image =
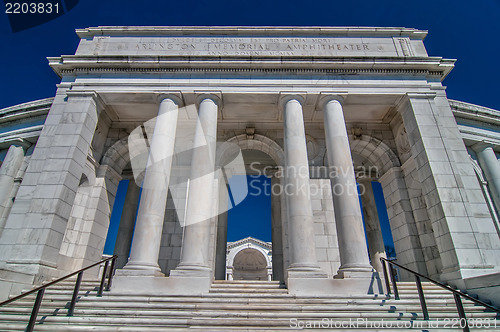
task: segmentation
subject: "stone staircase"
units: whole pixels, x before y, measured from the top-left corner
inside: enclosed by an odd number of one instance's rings
[[[302,328],[321,327],[325,330],[352,331],[386,331],[409,331],[408,327],[413,326],[410,330],[435,332],[462,331],[458,325],[452,328],[453,323],[458,323],[458,316],[452,295],[429,283],[422,283],[430,314],[430,326],[423,320],[416,289],[413,283],[399,282],[400,301],[384,295],[363,295],[349,296],[333,295],[297,297],[289,294],[279,282],[255,281],[215,281],[209,293],[199,296],[159,296],[151,295],[135,296],[105,293],[102,297],[96,297],[99,281],[83,281],[73,318],[67,316],[67,307],[71,298],[74,281],[68,280],[47,289],[34,331],[145,331],[186,330],[221,331],[296,330]],[[0,331],[24,331],[35,299],[35,294],[0,308]],[[483,307],[475,306],[471,301],[463,300],[467,318],[476,323],[483,322],[482,328],[471,328],[471,331],[500,331],[500,320],[495,313],[485,311]],[[489,322],[490,328],[484,328]]]

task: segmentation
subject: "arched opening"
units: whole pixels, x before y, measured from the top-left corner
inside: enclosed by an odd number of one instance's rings
[[[283,258],[281,204],[281,196],[273,194],[272,187],[279,184],[279,179],[273,178],[273,172],[282,161],[279,157],[281,150],[276,143],[262,136],[256,135],[254,140],[240,140],[236,142],[242,150],[242,154],[245,165],[245,174],[228,172],[228,196],[226,201],[229,207],[228,213],[219,214],[217,230],[217,249],[215,269],[215,279],[223,280],[228,278],[226,270],[231,263],[228,262],[228,242],[233,243],[246,238],[251,237],[264,243],[273,244],[269,254],[273,256],[266,264],[262,273],[257,280],[271,280],[283,280]],[[247,196],[241,203],[235,206],[231,202],[231,196],[239,196],[238,189],[248,190]],[[271,144],[275,144],[277,148],[273,149]],[[222,150],[221,155],[225,154]]]
[[[238,252],[234,258],[233,265],[233,280],[267,280],[267,274],[268,276],[267,268],[268,264],[266,258],[259,250],[251,248],[247,248],[242,250]]]
[[[380,165],[381,156],[374,156],[372,152],[373,147],[372,143],[378,143],[374,140],[363,137],[366,143],[362,144],[363,148],[358,147],[359,141],[354,139],[351,147],[352,151],[353,163],[355,167],[356,180],[358,184],[359,198],[364,226],[366,240],[370,262],[377,272],[382,273],[382,265],[379,258],[396,258],[396,251],[391,226],[388,215],[382,187],[379,181],[380,172],[385,172],[384,167]]]
[[[246,174],[234,174],[229,180],[229,195],[241,196],[237,191],[248,191],[247,195],[241,203],[228,210],[228,226],[227,241],[233,242],[250,236],[266,242],[271,240],[271,194],[270,190],[271,182],[270,178],[266,174],[265,167],[274,167],[275,163],[266,153],[256,150],[243,150],[242,153],[245,164],[245,168]]]

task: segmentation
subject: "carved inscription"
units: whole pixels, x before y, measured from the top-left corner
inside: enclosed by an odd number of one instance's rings
[[[360,55],[358,56],[396,53],[393,43],[383,40],[364,40],[360,38],[260,38],[243,37],[239,38],[230,37],[226,38],[220,37],[215,38],[209,37],[164,37],[160,38],[142,38],[138,40],[123,42],[116,44],[117,40],[112,40],[113,46],[106,50],[134,51],[140,54],[189,55],[236,56],[308,56]]]

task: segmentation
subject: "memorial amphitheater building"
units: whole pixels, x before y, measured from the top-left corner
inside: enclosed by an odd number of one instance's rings
[[[427,54],[424,42],[427,31],[405,28],[322,27],[97,27],[76,30],[81,40],[75,54],[48,58],[49,64],[61,79],[54,97],[0,109],[0,300],[103,260],[105,244],[117,258],[110,294],[181,296],[202,296],[215,287],[246,278],[273,283],[290,296],[360,296],[386,293],[383,261],[390,241],[398,265],[500,305],[500,111],[447,98],[442,82],[453,68],[456,61]],[[228,211],[243,201],[248,191],[232,188],[231,178],[246,179],[245,175],[265,175],[271,181],[271,243],[249,238],[227,244]],[[127,192],[120,208],[121,218],[109,223],[119,191]],[[414,281],[413,273],[398,269],[399,282]],[[248,254],[236,269],[238,255]],[[256,271],[244,270],[254,263]]]

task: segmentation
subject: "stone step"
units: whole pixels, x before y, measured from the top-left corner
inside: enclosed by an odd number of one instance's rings
[[[241,308],[251,310],[283,310],[290,311],[297,310],[301,311],[306,310],[325,310],[336,311],[353,310],[353,308],[360,311],[373,310],[403,310],[410,307],[414,310],[420,311],[420,303],[413,301],[402,302],[398,301],[387,303],[378,303],[373,301],[361,303],[337,302],[306,303],[296,302],[266,302],[262,301],[250,302],[245,301],[223,302],[211,302],[211,301],[192,303],[180,302],[122,302],[100,301],[84,301],[80,300],[76,303],[78,307],[115,308],[133,308],[148,309],[152,308],[167,309],[191,309],[195,308],[200,309],[213,308],[215,304],[219,308],[225,308],[225,310],[237,310]],[[451,303],[441,304],[435,303],[427,303],[429,310],[444,311],[456,311],[455,305]],[[48,301],[42,302],[42,307],[55,308],[63,308],[68,305],[69,300],[63,301]],[[10,308],[31,308],[34,302],[22,302],[11,304],[0,309],[1,312]],[[464,307],[466,311],[484,311],[485,309],[481,306],[473,306],[469,305]]]
[[[62,331],[66,332],[71,331],[79,332],[78,331],[118,332],[116,331],[125,332],[139,332],[137,327],[118,326],[114,327],[106,326],[72,326],[70,327],[66,325],[36,325],[36,331],[48,331],[53,332]],[[209,328],[191,328],[168,328],[169,332],[183,331],[196,332],[220,332],[221,330],[229,332],[271,331],[297,331],[297,328],[292,329],[285,327],[276,327],[271,330],[267,328],[254,328],[248,329],[240,327],[219,327],[215,329]],[[0,332],[25,331],[26,324],[7,324],[0,327]],[[165,332],[165,328],[161,327],[153,327],[141,326],[139,331],[152,332]],[[375,330],[372,329],[368,330],[356,330],[360,332],[382,332],[379,330]],[[453,332],[456,330],[446,330],[446,332]],[[437,330],[433,330],[433,332],[442,332]]]
[[[35,331],[40,326],[54,326],[54,324],[68,324],[72,327],[67,326],[69,332],[75,326],[106,326],[106,325],[119,327],[124,326],[129,327],[141,327],[141,332],[143,326],[168,328],[173,327],[191,327],[198,328],[205,327],[214,328],[218,327],[235,328],[241,327],[246,328],[269,328],[273,329],[278,327],[289,328],[293,326],[294,319],[284,318],[269,318],[251,319],[234,317],[180,318],[163,318],[139,317],[135,318],[125,317],[69,317],[47,316],[43,318],[43,325],[36,325]],[[365,328],[373,327],[376,324],[380,324],[380,318],[375,317],[376,321],[359,317],[350,319],[329,317],[329,321],[332,326],[349,326],[349,324],[357,324],[358,327]],[[384,319],[385,326],[400,326],[403,324],[429,324],[429,322],[414,319],[408,320],[402,320],[396,317],[395,319]],[[26,323],[27,317],[15,315],[11,315],[8,317],[3,317],[5,324],[16,323]],[[443,328],[450,325],[450,321],[431,319],[431,323],[437,328]],[[305,320],[312,323],[316,322],[318,325],[325,321],[320,319],[312,318]],[[489,329],[494,331],[499,329]]]
[[[138,331],[137,327],[132,327],[122,326],[118,327],[102,326],[73,326],[69,327],[65,325],[36,325],[36,331],[48,331],[52,332],[63,331],[73,331],[77,332],[79,331],[118,332],[136,332]],[[177,331],[202,332],[218,332],[222,331],[231,332],[275,331],[297,331],[297,328],[279,327],[272,328],[274,329],[253,327],[249,329],[241,327],[229,327],[222,326],[215,328],[195,328],[191,327],[187,328],[169,328],[168,331],[176,332]],[[347,329],[335,328],[335,332],[387,332],[387,329],[382,329],[372,328],[366,329],[362,328],[353,330],[352,328]],[[23,324],[6,324],[0,328],[0,332],[24,331],[26,326]],[[410,331],[421,331],[425,332],[429,331],[436,332],[457,332],[463,330],[460,328],[428,328],[424,329],[413,329]],[[153,327],[141,326],[139,331],[161,332],[165,332],[165,328],[161,327]],[[470,332],[493,331],[492,329],[477,328],[479,329],[471,328]],[[407,328],[403,329],[391,328],[390,332],[409,332]]]
[[[133,308],[138,311],[148,312],[158,310],[168,311],[197,310],[219,310],[237,312],[235,311],[254,312],[284,312],[288,313],[317,312],[375,312],[421,312],[421,307],[417,304],[393,306],[362,305],[364,306],[354,305],[349,306],[341,305],[297,305],[291,304],[288,306],[285,304],[275,305],[253,304],[220,304],[216,305],[208,303],[202,304],[138,304],[134,306],[128,303],[123,305],[117,305],[111,306],[104,303],[77,303],[76,310],[111,310],[120,313],[121,311]],[[429,306],[428,308],[432,315],[438,315],[441,313],[451,313],[456,314],[456,308],[452,306]],[[27,313],[31,312],[32,306],[11,306],[2,308],[1,313],[23,312]],[[68,307],[68,303],[61,305],[42,305],[42,309],[50,312],[65,311]],[[490,313],[482,307],[465,307],[466,314],[473,313]]]
[[[238,287],[240,288],[212,288],[208,291],[211,293],[259,293],[264,295],[270,293],[277,293],[288,294],[288,290],[286,289],[274,288],[242,288]]]
[[[212,284],[211,288],[214,289],[224,288],[245,289],[251,288],[256,289],[262,289],[260,288],[269,289],[285,289],[279,284],[251,284],[243,283],[239,284],[231,283],[218,283],[216,284]]]
[[[142,316],[210,316],[218,317],[229,316],[262,317],[260,316],[297,318],[306,317],[354,317],[351,315],[372,315],[383,318],[385,315],[412,318],[421,317],[421,308],[414,306],[391,307],[367,306],[361,308],[357,306],[345,307],[338,306],[334,307],[330,306],[293,306],[289,309],[285,306],[271,307],[262,305],[248,306],[242,306],[220,305],[215,308],[211,305],[201,305],[191,306],[187,305],[171,307],[172,306],[128,307],[85,306],[77,304],[75,311],[75,316],[129,316],[133,317]],[[5,307],[0,311],[0,315],[17,314],[29,316],[32,307]],[[39,315],[66,315],[67,311],[66,307],[57,307],[41,306]],[[448,308],[434,308],[431,312],[430,317],[457,317],[457,312]],[[466,311],[468,317],[485,317],[494,318],[497,313],[487,312],[478,307]]]
[[[188,302],[192,301],[197,302],[218,301],[222,302],[227,301],[260,301],[260,299],[267,301],[310,301],[316,302],[327,301],[324,303],[332,302],[345,302],[361,300],[378,301],[397,301],[393,298],[384,296],[365,295],[347,296],[313,296],[307,297],[303,296],[299,297],[284,293],[267,293],[263,295],[262,293],[208,293],[201,296],[179,296],[171,295],[167,296],[143,295],[133,295],[119,294],[104,292],[102,297],[109,301],[155,301],[169,301]],[[47,290],[43,300],[70,300],[72,295],[72,291],[65,291],[57,290],[51,291]],[[439,301],[446,301],[446,303],[454,303],[453,298],[433,295],[426,295],[426,302]],[[79,296],[82,300],[87,299],[97,299],[96,292],[92,292],[89,294],[80,292]],[[418,294],[413,295],[409,294],[401,297],[400,301],[404,300],[418,302]],[[33,301],[37,295],[33,294],[22,299],[28,301]],[[468,303],[473,304],[471,300],[463,300],[464,304]]]
[[[77,302],[77,308],[106,308],[120,310],[123,308],[135,308],[143,310],[166,309],[213,309],[214,305],[225,310],[262,310],[303,311],[350,311],[354,310],[363,311],[420,311],[420,304],[416,302],[395,302],[390,304],[364,303],[317,303],[313,304],[309,303],[289,303],[283,302],[279,303],[259,302],[250,303],[246,302],[231,302],[221,303],[206,302],[202,303],[162,302],[157,303],[139,302],[81,301]],[[428,303],[428,307],[430,311],[441,311],[456,312],[456,307],[452,304],[446,304]],[[42,302],[42,308],[61,309],[67,307],[70,301],[59,301],[55,302]],[[1,308],[0,312],[8,311],[12,308],[26,308],[31,310],[33,302],[23,302],[21,303],[14,303]],[[466,312],[479,312],[486,311],[482,306],[464,306]]]
[[[127,297],[123,297],[105,296],[101,298],[92,296],[88,297],[80,297],[78,301],[78,305],[93,306],[134,307],[135,306],[156,306],[160,307],[164,305],[170,306],[187,305],[191,306],[198,305],[222,305],[226,304],[233,305],[264,305],[269,307],[274,306],[302,306],[306,305],[315,306],[327,305],[338,306],[364,306],[368,305],[385,306],[397,306],[406,305],[419,306],[420,302],[416,299],[412,300],[405,299],[397,300],[392,299],[388,300],[380,300],[360,299],[356,300],[348,299],[302,299],[248,298],[205,298],[201,297],[183,298],[157,298],[137,297],[133,296]],[[43,305],[64,307],[70,300],[71,296],[46,296],[43,301]],[[450,307],[453,311],[455,307],[455,300],[438,300],[428,300],[427,305],[431,308],[441,307],[445,308]],[[34,302],[34,298],[30,299],[23,299],[8,305],[10,306],[22,306],[31,307]],[[483,308],[480,306],[475,306],[474,303],[464,301],[464,308]]]
[[[70,283],[72,284],[55,284],[50,286],[46,288],[46,290],[53,289],[60,289],[73,290],[75,286],[75,283]],[[89,289],[95,288],[95,289],[99,288],[99,284],[89,283],[83,283],[80,285],[80,289],[86,288]]]
[[[262,280],[215,280],[214,279],[213,284],[279,284],[282,282],[274,280],[270,281]]]
[[[417,288],[415,283],[404,284],[400,284],[398,281],[397,285],[398,289],[402,288],[403,289],[415,289]],[[437,285],[430,283],[428,284],[422,284],[422,288],[425,289],[438,289],[442,290],[445,289]],[[390,283],[390,287],[392,288],[392,283]]]
[[[359,331],[381,332],[387,329],[363,329],[370,326],[369,322],[401,323],[422,322],[422,315],[417,291],[414,283],[398,284],[401,300],[394,300],[393,296],[379,295],[355,295],[293,296],[277,281],[214,281],[209,293],[198,296],[186,295],[133,295],[104,292],[103,297],[96,297],[99,280],[83,281],[73,317],[66,317],[67,309],[74,287],[74,280],[67,280],[46,290],[39,317],[44,323],[36,325],[35,331],[166,331],[186,331],[226,331],[291,330],[291,320],[298,319],[303,321],[319,323],[323,320],[333,320],[342,326],[356,320],[362,320],[361,329],[335,329],[335,331]],[[424,283],[424,291],[431,319],[441,321],[430,328],[410,329],[414,331],[444,332],[463,331],[459,329],[444,328],[445,323],[458,317],[452,293],[430,283]],[[24,331],[36,294],[34,294],[0,309],[0,331]],[[494,320],[498,314],[485,311],[483,307],[474,305],[473,301],[463,300],[467,318],[488,320],[491,324],[496,323],[499,329],[471,329],[471,331],[496,331],[500,330],[500,320]],[[409,331],[406,329],[392,329],[395,332]]]

